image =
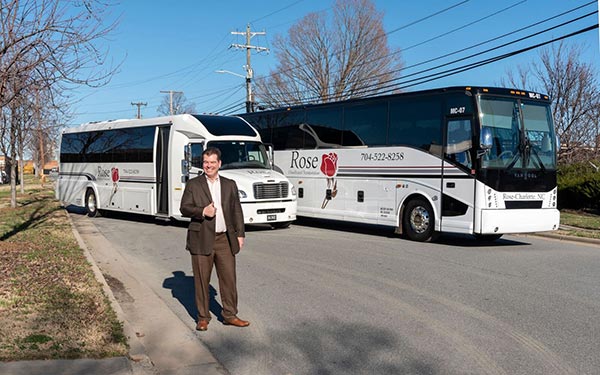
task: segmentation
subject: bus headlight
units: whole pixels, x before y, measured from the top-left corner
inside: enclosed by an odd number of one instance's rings
[[[242,190],[237,191],[239,192],[239,196],[241,200],[242,199],[247,198],[247,194]]]
[[[294,196],[296,196],[297,192],[296,194],[296,190],[295,186],[292,186],[291,189],[291,194]]]

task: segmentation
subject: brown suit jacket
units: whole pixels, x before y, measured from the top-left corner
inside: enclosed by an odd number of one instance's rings
[[[180,210],[183,216],[191,218],[187,235],[186,248],[191,254],[198,255],[208,255],[212,254],[215,241],[215,218],[204,218],[202,214],[204,208],[213,201],[210,192],[206,176],[202,174],[188,181],[185,188],[181,201]],[[227,237],[229,241],[231,250],[234,255],[240,251],[237,237],[245,237],[244,220],[237,186],[235,182],[222,176],[219,176],[221,187],[221,203],[227,229]]]

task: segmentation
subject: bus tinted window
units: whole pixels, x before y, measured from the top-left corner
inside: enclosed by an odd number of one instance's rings
[[[115,140],[108,140],[114,145],[106,151],[112,152],[112,162],[137,162],[152,161],[152,147],[154,139],[154,127],[145,127],[143,128],[137,128],[117,129],[113,131],[116,133]]]
[[[304,109],[283,112],[271,117],[276,120],[272,127],[272,142],[275,149],[297,149],[304,148],[305,133],[299,128],[304,122]]]
[[[246,122],[236,117],[215,116],[205,115],[195,115],[193,116],[202,123],[210,133],[216,136],[229,135],[238,135],[255,137],[256,133],[253,128],[249,126]]]
[[[343,145],[342,112],[340,106],[334,107],[316,108],[308,109],[306,113],[306,123],[302,130],[311,136],[317,144],[317,147],[332,147]]]
[[[271,130],[272,132],[272,125],[269,121],[272,117],[265,116],[261,114],[249,114],[244,116],[244,119],[252,125],[258,132],[263,142],[268,143],[272,143]]]
[[[67,133],[63,134],[61,145],[61,162],[71,162],[75,163],[86,162],[153,162],[153,151],[155,128],[154,126],[142,127],[83,132],[79,133]]]
[[[356,138],[360,140],[360,144],[374,146],[385,145],[387,140],[387,102],[381,101],[359,105],[350,105],[345,108],[344,113],[344,127],[347,132],[352,132]],[[344,132],[344,145],[350,145],[349,134]],[[351,141],[357,143],[357,140]]]
[[[390,100],[388,143],[390,145],[407,145],[419,148],[436,153],[440,149],[442,142],[442,100],[422,99],[405,99],[399,98]]]

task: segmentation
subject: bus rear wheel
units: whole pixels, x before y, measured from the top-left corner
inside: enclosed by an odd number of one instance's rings
[[[98,210],[97,201],[95,193],[93,189],[87,189],[85,197],[85,208],[88,216],[90,217],[94,217],[98,216]]]
[[[429,202],[421,198],[416,198],[409,201],[404,208],[403,223],[403,228],[404,232],[408,238],[414,241],[423,242],[431,241],[434,237],[434,227],[435,223],[433,210]]]

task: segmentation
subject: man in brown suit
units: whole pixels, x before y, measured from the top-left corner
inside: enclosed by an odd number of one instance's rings
[[[187,182],[182,198],[180,209],[183,216],[191,218],[187,234],[186,248],[191,254],[195,287],[195,298],[198,311],[198,321],[197,330],[206,331],[211,317],[209,307],[209,286],[213,265],[217,271],[222,304],[222,315],[224,323],[238,327],[246,327],[251,323],[237,318],[236,260],[235,255],[243,248],[245,235],[243,214],[236,182],[218,175],[218,171],[221,166],[221,153],[219,149],[209,147],[203,153],[203,166],[204,174],[196,177]]]

